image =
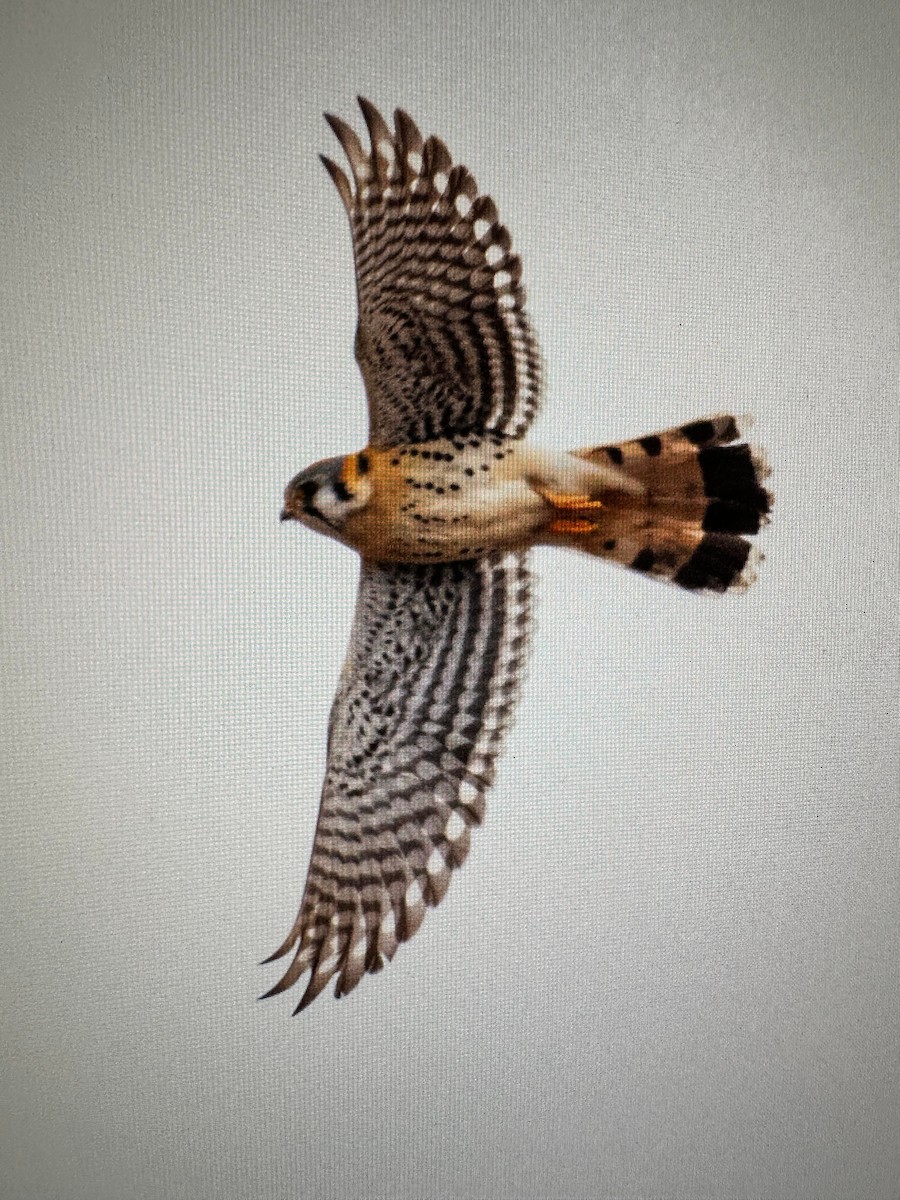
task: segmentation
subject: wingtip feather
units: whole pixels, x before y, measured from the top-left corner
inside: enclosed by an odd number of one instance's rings
[[[347,177],[338,165],[325,155],[320,154],[320,158],[337,189],[345,208],[349,213],[353,202],[353,195],[351,186]]]
[[[352,127],[334,114],[325,113],[324,117],[337,138],[347,158],[358,184],[364,184],[368,176],[368,157],[357,134]]]

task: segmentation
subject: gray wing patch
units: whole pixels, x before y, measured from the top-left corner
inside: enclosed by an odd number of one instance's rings
[[[372,104],[359,98],[371,139],[371,151],[365,150],[355,132],[339,118],[326,116],[350,163],[352,182],[332,160],[322,157],[349,215],[353,239],[359,311],[355,352],[366,384],[370,414],[370,442],[383,447],[487,430],[514,437],[522,436],[536,413],[540,393],[540,355],[525,311],[520,259],[511,252],[511,239],[490,197],[481,196],[468,169],[454,164],[444,144],[434,136],[424,140],[409,115],[397,109],[393,134]]]
[[[523,554],[509,553],[469,562],[433,565],[363,563],[350,648],[330,717],[327,770],[305,891],[297,921],[272,960],[294,950],[289,969],[267,996],[286,990],[307,970],[313,972],[296,1012],[306,1007],[336,975],[336,996],[350,992],[366,971],[376,972],[420,926],[427,906],[436,905],[446,893],[451,873],[467,856],[471,827],[481,822],[498,752],[510,719],[526,654],[530,620],[530,578]]]

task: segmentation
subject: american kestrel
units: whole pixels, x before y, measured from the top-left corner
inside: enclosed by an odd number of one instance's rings
[[[311,971],[299,1012],[336,976],[337,997],[353,989],[365,972],[376,972],[420,926],[427,907],[438,904],[468,852],[471,828],[480,824],[526,656],[530,615],[529,546],[542,543],[574,548],[694,591],[726,592],[753,579],[751,541],[770,511],[763,459],[744,442],[736,418],[721,414],[630,441],[563,453],[541,449],[524,438],[540,401],[540,357],[524,307],[520,262],[494,205],[436,137],[424,140],[409,115],[398,109],[393,133],[372,104],[360,98],[371,149],[339,118],[326,116],[350,163],[352,182],[334,162],[322,157],[350,218],[360,314],[354,347],[368,398],[371,437],[363,451],[315,463],[288,483],[282,514],[352,547],[362,557],[359,590],[349,649],[330,716],[326,773],[308,876],[297,921],[272,959],[294,951],[288,970],[267,995],[277,994]]]

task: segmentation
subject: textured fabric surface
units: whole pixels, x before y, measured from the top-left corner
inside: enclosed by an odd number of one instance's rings
[[[605,3],[132,4],[5,4],[0,20],[0,903],[3,914],[1,1192],[18,1200],[241,1197],[895,1199],[900,1175],[900,983],[897,784],[896,5]],[[290,996],[255,1003],[273,976],[257,966],[292,917],[314,836],[328,721],[353,618],[358,565],[349,550],[277,520],[285,482],[306,463],[365,445],[368,419],[353,350],[356,310],[346,217],[316,154],[336,152],[322,111],[350,113],[357,92],[438,132],[496,203],[513,238],[546,371],[534,438],[558,446],[599,446],[717,412],[752,413],[778,501],[756,584],[743,596],[705,599],[558,548],[533,554],[536,606],[531,659],[486,814],[463,871],[392,966],[339,1002],[320,1002],[292,1020]]]

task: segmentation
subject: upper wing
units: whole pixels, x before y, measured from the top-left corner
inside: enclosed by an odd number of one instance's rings
[[[355,351],[366,385],[370,414],[370,442],[382,447],[488,430],[512,437],[522,436],[537,410],[540,388],[540,357],[525,311],[520,259],[510,253],[511,240],[490,197],[478,196],[476,182],[464,166],[454,166],[446,146],[434,136],[424,141],[409,115],[397,109],[394,135],[369,101],[359,99],[372,141],[368,154],[352,129],[336,117],[325,115],[349,159],[354,185],[332,161],[323,157],[350,218],[356,267],[359,314]]]
[[[363,563],[350,648],[330,718],[327,769],[306,887],[297,921],[273,959],[296,948],[290,967],[268,996],[285,990],[308,968],[313,972],[296,1012],[307,1006],[336,974],[338,997],[353,989],[365,971],[376,971],[420,927],[426,905],[436,905],[447,891],[451,869],[462,864],[469,849],[469,828],[481,822],[497,754],[510,717],[526,652],[530,613],[530,577],[522,554],[509,553],[475,561],[435,565]]]

